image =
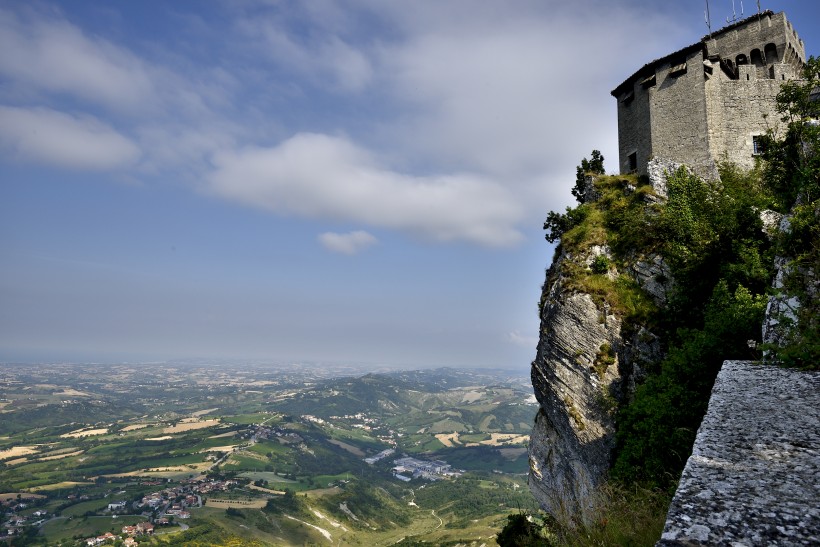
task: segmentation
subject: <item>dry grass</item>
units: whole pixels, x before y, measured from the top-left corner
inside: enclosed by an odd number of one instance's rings
[[[202,462],[198,463],[177,466],[159,467],[121,473],[101,475],[107,478],[141,477],[178,478],[185,477],[191,474],[196,474],[204,472],[211,468],[211,462]]]
[[[218,438],[223,438],[235,436],[238,433],[235,431],[228,431],[230,432],[210,436],[207,438],[211,439]]]
[[[70,396],[79,397],[90,397],[91,395],[87,393],[79,391],[75,389],[71,388],[65,388],[60,392],[53,394],[56,396],[65,396],[72,397]]]
[[[128,432],[137,430],[145,428],[149,426],[149,424],[135,424],[127,426],[121,430],[123,431],[121,432]]]
[[[471,391],[464,394],[461,401],[463,403],[471,403],[481,399],[482,393],[478,391]]]
[[[60,435],[60,438],[79,438],[83,437],[90,436],[102,435],[108,433],[108,428],[99,428],[95,429],[84,429],[76,430],[72,432]]]
[[[224,499],[220,499],[208,498],[206,504],[207,507],[218,508],[222,509],[235,508],[239,509],[244,508],[262,509],[267,504],[267,500],[263,499],[246,500]]]
[[[161,441],[166,440],[173,439],[173,437],[169,435],[165,435],[165,436],[156,437],[146,438],[143,440],[150,441]]]
[[[167,434],[171,434],[184,432],[216,426],[220,423],[219,419],[216,419],[200,421],[195,418],[183,419],[179,424],[164,428],[162,432]],[[187,420],[197,420],[195,421],[185,421]]]
[[[87,482],[62,481],[62,482],[38,486],[29,489],[33,492],[40,491],[45,491],[61,489],[71,488],[75,486],[82,485],[88,485],[93,483]]]
[[[22,499],[43,499],[48,497],[44,495],[34,494],[26,492],[14,492],[10,493],[4,493],[0,494],[0,501],[6,501],[16,499],[19,494]]]
[[[43,457],[37,459],[37,461],[51,461],[79,455],[83,453],[83,450],[78,450],[72,452]]]
[[[259,491],[270,494],[277,495],[283,495],[286,493],[283,491],[275,490],[263,487],[257,486],[253,484],[249,484],[247,487],[250,489]]]
[[[467,443],[465,446],[472,447],[481,445],[496,446],[516,445],[528,442],[529,438],[529,435],[524,435],[516,433],[509,434],[505,433],[491,433],[491,438],[480,442]]]
[[[565,518],[563,522],[573,522],[572,526],[554,523],[550,532],[555,545],[563,547],[593,547],[615,545],[623,545],[652,547],[659,540],[665,521],[670,497],[662,491],[650,490],[635,486],[631,490],[617,484],[608,484],[599,489],[584,520],[576,516]]]
[[[219,409],[217,408],[210,408],[212,409],[207,409],[198,411],[191,414],[191,416],[196,417],[198,417],[197,418],[215,411]]]
[[[444,434],[445,433],[436,434],[435,437],[440,442],[447,448],[452,447],[456,444],[461,444],[459,441],[459,432],[452,432],[454,433]]]
[[[38,452],[37,445],[31,446],[18,446],[8,449],[0,451],[0,460],[2,460],[35,454]]]
[[[224,446],[218,446],[206,448],[199,451],[200,453],[211,452],[229,452],[233,451],[235,447],[240,445],[226,445]]]
[[[356,456],[360,457],[364,457],[366,455],[363,451],[356,447],[347,443],[338,440],[332,439],[327,441],[339,447]]]

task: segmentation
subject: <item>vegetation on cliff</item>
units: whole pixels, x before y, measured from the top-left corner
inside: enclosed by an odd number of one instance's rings
[[[778,238],[778,254],[786,259],[785,293],[800,300],[800,307],[783,346],[770,348],[777,360],[786,365],[806,369],[820,369],[820,287],[817,278],[820,273],[820,60],[811,56],[804,69],[803,80],[785,82],[778,97],[778,109],[788,129],[784,136],[772,135],[765,156],[765,178],[776,193],[783,208],[792,206],[788,229],[781,231]]]
[[[581,176],[584,160],[573,193],[580,203],[562,214],[550,212],[544,225],[548,241],[560,240],[559,251],[576,252],[594,245],[609,245],[617,264],[640,254],[660,254],[671,273],[675,285],[665,306],[658,309],[634,294],[642,292],[623,274],[613,280],[605,276],[607,268],[563,268],[572,279],[570,288],[596,294],[627,320],[648,324],[662,336],[667,356],[651,368],[645,382],[638,387],[631,402],[620,409],[617,422],[618,447],[612,475],[625,483],[638,482],[661,487],[674,486],[689,454],[717,372],[725,359],[760,359],[762,319],[775,270],[776,255],[790,260],[785,290],[799,299],[801,306],[787,346],[770,349],[781,363],[810,369],[820,363],[820,338],[816,272],[820,272],[820,126],[820,103],[816,98],[820,74],[820,62],[812,57],[807,64],[803,81],[787,82],[778,98],[778,107],[789,127],[786,135],[770,135],[764,162],[752,172],[742,172],[730,164],[721,164],[719,181],[704,181],[683,168],[667,177],[667,200],[651,199],[652,187],[634,177],[597,175],[582,191]],[[791,208],[790,228],[772,238],[765,232],[760,212],[767,209],[789,214]],[[597,174],[604,170],[598,151],[593,152]],[[640,306],[624,306],[625,299]]]
[[[611,471],[611,491],[623,493],[627,508],[642,503],[637,492],[671,492],[678,480],[707,407],[712,385],[724,359],[760,359],[765,352],[782,365],[817,369],[820,363],[820,208],[820,61],[810,58],[802,81],[786,82],[778,98],[778,110],[789,128],[784,135],[770,134],[764,156],[755,170],[746,173],[727,163],[719,166],[719,180],[703,181],[684,167],[667,175],[665,199],[658,197],[647,179],[633,176],[604,176],[602,155],[596,151],[578,167],[578,177],[572,193],[580,203],[562,213],[550,212],[544,225],[548,242],[560,241],[556,253],[561,265],[547,273],[565,276],[564,290],[585,292],[623,319],[625,326],[646,326],[661,337],[664,357],[646,367],[644,380],[617,411],[617,446]],[[793,317],[778,318],[786,327],[786,344],[775,347],[762,344],[761,328],[778,261],[782,269],[784,298],[796,298],[800,305]],[[637,257],[660,256],[672,282],[663,303],[650,298],[628,274]],[[575,544],[597,526],[579,523],[581,534],[561,539],[566,531],[547,522],[538,534],[556,539],[556,544]],[[765,226],[760,212],[767,210],[789,215],[786,229]],[[615,505],[603,503],[601,520],[606,524]],[[628,527],[635,538],[642,533],[639,527]],[[577,260],[585,254],[598,255],[592,260]]]
[[[621,409],[617,421],[618,449],[612,475],[627,482],[635,480],[662,487],[674,485],[689,454],[697,429],[706,409],[712,385],[723,360],[759,358],[756,348],[761,341],[761,327],[767,297],[766,292],[774,273],[773,246],[765,234],[757,211],[767,207],[771,201],[763,190],[759,173],[744,174],[723,166],[720,183],[706,183],[682,169],[668,179],[669,199],[658,215],[648,219],[653,237],[675,280],[675,287],[667,307],[654,318],[668,349],[666,358],[655,366],[644,384],[638,387],[631,403]]]

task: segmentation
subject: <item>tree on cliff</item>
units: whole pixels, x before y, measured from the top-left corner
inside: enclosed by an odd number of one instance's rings
[[[564,214],[550,210],[543,226],[546,232],[545,238],[548,242],[553,243],[560,239],[563,233],[580,224],[584,219],[588,210],[583,207],[585,201],[587,178],[591,175],[604,175],[604,158],[599,150],[592,150],[591,159],[583,158],[580,165],[576,167],[576,183],[572,190],[572,194],[581,205],[575,208],[567,207]]]
[[[591,159],[583,158],[580,165],[576,167],[576,183],[572,190],[572,195],[576,198],[579,203],[583,203],[585,199],[586,182],[588,175],[602,175],[605,173],[604,168],[604,158],[599,150],[593,150],[591,154]]]
[[[504,528],[497,534],[496,539],[499,546],[504,547],[542,547],[550,545],[542,534],[542,526],[533,522],[531,517],[523,513],[517,513],[508,515],[508,521]]]

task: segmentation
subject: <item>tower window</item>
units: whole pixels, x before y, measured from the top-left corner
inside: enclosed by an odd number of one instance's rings
[[[753,141],[753,155],[757,156],[761,155],[765,152],[766,148],[766,141],[764,135],[756,135],[752,137]]]
[[[634,152],[630,154],[629,153],[628,158],[629,172],[633,172],[637,171],[637,154],[638,153]]]
[[[680,63],[672,64],[669,73],[670,76],[679,76],[687,72],[687,67],[686,60],[682,60]]]
[[[629,91],[624,97],[622,101],[624,105],[624,106],[628,106],[633,102],[634,98],[634,91]]]

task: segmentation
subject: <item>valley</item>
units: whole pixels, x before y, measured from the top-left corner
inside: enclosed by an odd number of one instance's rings
[[[167,364],[113,365],[0,365],[0,538],[13,544],[82,545],[114,540],[126,545],[224,544],[263,545],[412,545],[421,542],[495,545],[494,537],[510,512],[537,507],[526,486],[528,435],[537,406],[524,373],[453,369],[364,373],[352,367],[293,367]]]

